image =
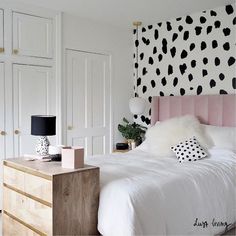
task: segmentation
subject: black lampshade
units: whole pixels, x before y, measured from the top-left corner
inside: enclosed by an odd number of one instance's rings
[[[56,116],[42,115],[35,115],[31,116],[31,135],[42,136],[51,136],[56,134]]]

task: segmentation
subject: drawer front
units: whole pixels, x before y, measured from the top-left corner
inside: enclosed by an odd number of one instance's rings
[[[4,183],[9,186],[28,194],[38,199],[45,201],[45,205],[46,204],[50,206],[52,203],[52,181],[43,178],[30,174],[20,171],[11,167],[5,166],[4,167]]]
[[[45,234],[50,235],[52,234],[52,208],[31,199],[6,187],[4,187],[3,201],[3,205],[4,211],[5,211],[10,214],[15,216],[18,219],[24,222],[34,228]]]
[[[38,236],[41,234],[38,234],[22,224],[5,214],[3,214],[3,235],[6,236],[16,236],[20,235],[29,236]]]

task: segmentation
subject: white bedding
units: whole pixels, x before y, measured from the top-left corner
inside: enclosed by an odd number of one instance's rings
[[[124,154],[114,154],[103,156],[94,156],[86,159],[86,163],[100,167],[101,185],[100,199],[98,215],[98,229],[101,234],[107,236],[118,235],[116,236],[143,235],[213,235],[225,231],[225,223],[230,224],[236,222],[236,156],[232,151],[216,149],[210,150],[210,157],[199,161],[188,163],[179,163],[176,158],[171,157],[167,158],[159,158],[152,156],[146,152],[138,149]],[[217,222],[222,222],[221,226],[212,226],[212,221]],[[194,226],[198,217],[197,223],[205,222],[200,226]]]

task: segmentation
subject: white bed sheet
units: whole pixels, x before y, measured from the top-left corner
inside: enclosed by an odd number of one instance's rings
[[[163,158],[158,158],[150,155],[146,152],[138,149],[127,153],[88,157],[86,163],[100,167],[100,177],[101,187],[99,208],[98,215],[98,229],[101,234],[107,236],[117,235],[121,236],[138,235],[212,235],[225,231],[225,221],[229,226],[236,221],[236,154],[228,150],[212,149],[210,152],[210,157],[199,161],[188,163],[179,163],[176,158],[171,157]],[[221,226],[213,226],[212,221],[219,222]],[[194,225],[196,222],[204,224],[198,226]]]

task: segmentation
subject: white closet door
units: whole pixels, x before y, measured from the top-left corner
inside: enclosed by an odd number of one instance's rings
[[[4,63],[0,63],[0,211],[2,208],[2,160],[5,159],[5,133],[4,135],[5,129],[5,95],[4,97],[5,93],[4,87],[5,89],[4,76]]]
[[[78,145],[85,147],[85,154],[88,155],[102,154],[109,153],[110,149],[110,100],[111,96],[110,91],[110,57],[107,55],[96,54],[70,50],[67,50],[67,78],[67,144],[75,146]]]
[[[47,58],[52,58],[53,54],[53,38],[52,40],[53,34],[53,26],[52,19],[49,19],[36,16],[28,15],[20,13],[13,12],[13,53],[19,55],[38,57]]]
[[[3,9],[0,9],[0,53],[2,53],[2,49],[4,48],[4,13]]]
[[[24,154],[30,154],[35,153],[36,136],[31,136],[31,115],[56,115],[56,98],[55,89],[56,89],[54,76],[52,74],[52,69],[48,67],[35,66],[21,65],[13,65],[13,101],[14,113],[13,117],[14,123],[14,154],[16,157],[20,156]],[[51,143],[55,143],[55,137],[51,137]]]

